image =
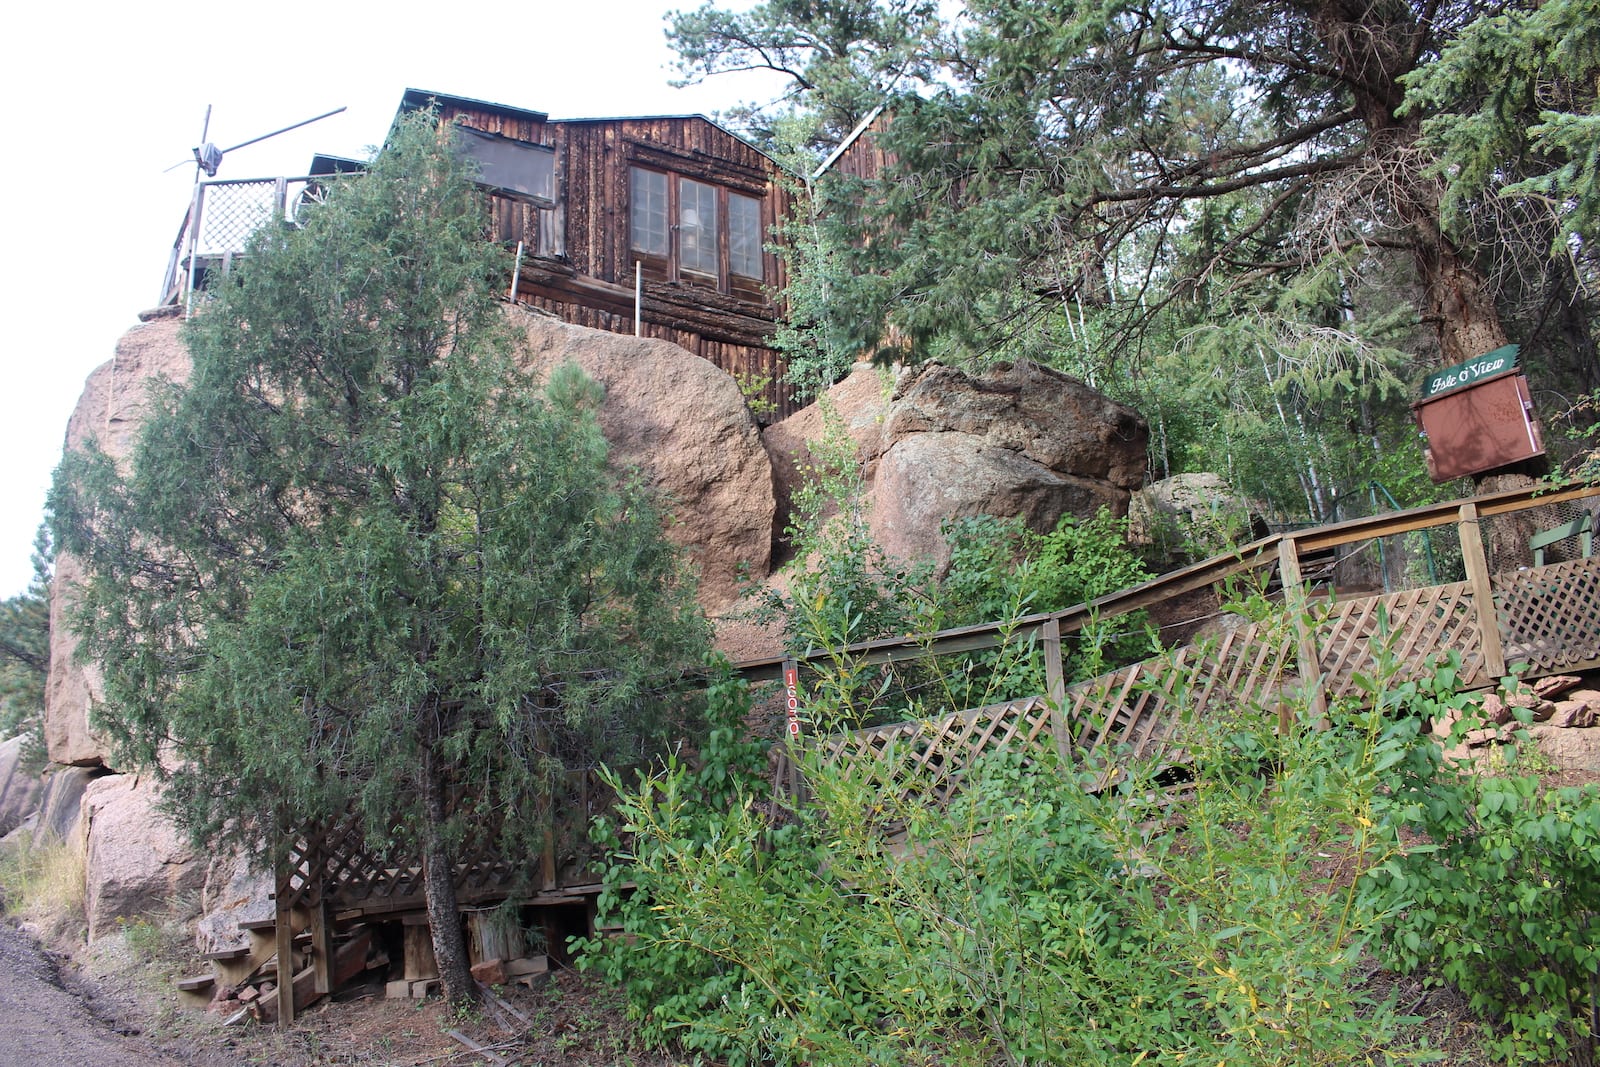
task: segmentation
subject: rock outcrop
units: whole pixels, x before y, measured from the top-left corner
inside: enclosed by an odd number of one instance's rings
[[[0,838],[8,834],[36,811],[41,785],[40,777],[34,768],[27,767],[23,758],[26,738],[17,736],[0,743]]]
[[[181,381],[187,377],[191,361],[181,338],[181,320],[165,316],[135,326],[119,340],[113,359],[92,371],[67,426],[65,449],[78,450],[93,438],[110,456],[125,457],[134,444],[150,381],[160,377]],[[83,577],[80,561],[67,552],[57,553],[50,614],[51,643],[44,726],[47,754],[54,764],[92,766],[107,763],[109,756],[106,744],[89,729],[88,713],[98,682],[95,670],[76,659],[76,641],[67,622],[71,593]]]
[[[674,520],[667,535],[688,551],[700,574],[700,602],[709,610],[721,609],[737,598],[742,575],[764,576],[769,568],[774,510],[772,470],[755,421],[734,379],[715,365],[670,342],[599,332],[520,310],[515,319],[527,338],[526,365],[537,377],[569,359],[604,386],[607,394],[598,416],[616,463],[637,467],[649,485],[661,494]]]
[[[177,899],[199,892],[205,880],[205,864],[156,809],[158,794],[151,781],[126,774],[96,778],[84,792],[79,827],[85,854],[86,888],[85,906],[90,941],[111,930],[117,919],[154,915],[167,911]]]
[[[246,856],[220,855],[212,858],[205,873],[200,902],[202,915],[196,926],[195,942],[197,951],[203,954],[221,952],[249,946],[249,937],[240,927],[241,923],[272,919],[276,915],[273,900],[274,881],[270,873],[255,869]]]

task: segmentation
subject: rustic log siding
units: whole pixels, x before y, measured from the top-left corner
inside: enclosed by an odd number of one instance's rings
[[[518,197],[492,195],[490,231],[496,240],[525,247],[517,298],[576,324],[617,333],[633,333],[634,254],[630,247],[630,167],[637,165],[668,174],[670,184],[682,176],[760,200],[764,244],[790,202],[774,163],[759,151],[700,116],[552,121],[532,113],[440,97],[440,120],[555,148],[556,207],[547,209]],[[643,335],[672,341],[739,377],[772,379],[764,391],[778,418],[797,410],[782,380],[786,367],[768,343],[779,313],[766,293],[781,290],[787,281],[781,259],[763,250],[764,288],[729,273],[726,225],[718,233],[721,269],[716,288],[671,277],[672,260],[650,262],[645,269]]]

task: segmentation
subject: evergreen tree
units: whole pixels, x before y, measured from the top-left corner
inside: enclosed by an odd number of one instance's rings
[[[161,386],[126,470],[92,447],[64,461],[51,498],[59,543],[87,566],[75,627],[106,678],[97,720],[127,758],[167,779],[167,802],[195,836],[258,848],[288,828],[356,807],[372,848],[421,857],[434,945],[447,995],[455,1002],[473,996],[452,878],[457,858],[488,834],[508,857],[536,855],[567,772],[602,761],[637,762],[689,728],[677,680],[702,658],[706,632],[681,565],[661,534],[661,518],[637,484],[612,472],[593,410],[600,390],[572,366],[558,369],[539,393],[514,364],[515,342],[495,296],[507,272],[504,252],[484,240],[486,209],[457,160],[440,144],[433,115],[405,119],[365,175],[338,181],[297,225],[259,231],[243,263],[186,327],[194,368],[186,384]]]
[[[42,727],[46,685],[50,660],[50,596],[53,577],[53,555],[48,528],[42,526],[36,535],[32,579],[24,593],[0,601],[0,740],[23,734],[28,739],[27,760],[30,764],[42,764],[44,755]]]

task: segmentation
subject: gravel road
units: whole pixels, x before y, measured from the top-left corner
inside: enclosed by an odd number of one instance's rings
[[[108,1019],[95,1012],[92,999],[74,990],[72,982],[29,936],[7,921],[0,920],[0,1067],[110,1067],[114,1065],[144,1065],[168,1067],[177,1063],[156,1051],[136,1035],[119,1031]]]

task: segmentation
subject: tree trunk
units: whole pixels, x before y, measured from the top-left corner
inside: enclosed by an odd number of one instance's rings
[[[424,892],[435,957],[447,1000],[452,1006],[476,1002],[477,990],[471,976],[467,947],[460,918],[454,883],[454,862],[441,834],[447,817],[443,783],[434,763],[434,754],[430,751],[424,755],[423,766],[425,801],[428,824],[424,831],[422,855]]]
[[[1396,115],[1406,96],[1401,79],[1415,68],[1432,28],[1415,7],[1407,4],[1375,5],[1357,0],[1321,0],[1310,9],[1311,20],[1366,127],[1369,152],[1385,175],[1397,223],[1410,237],[1416,269],[1425,292],[1423,317],[1437,332],[1443,366],[1463,362],[1508,343],[1492,291],[1480,272],[1442,230],[1440,181],[1426,175],[1416,147],[1420,134],[1420,117]]]

